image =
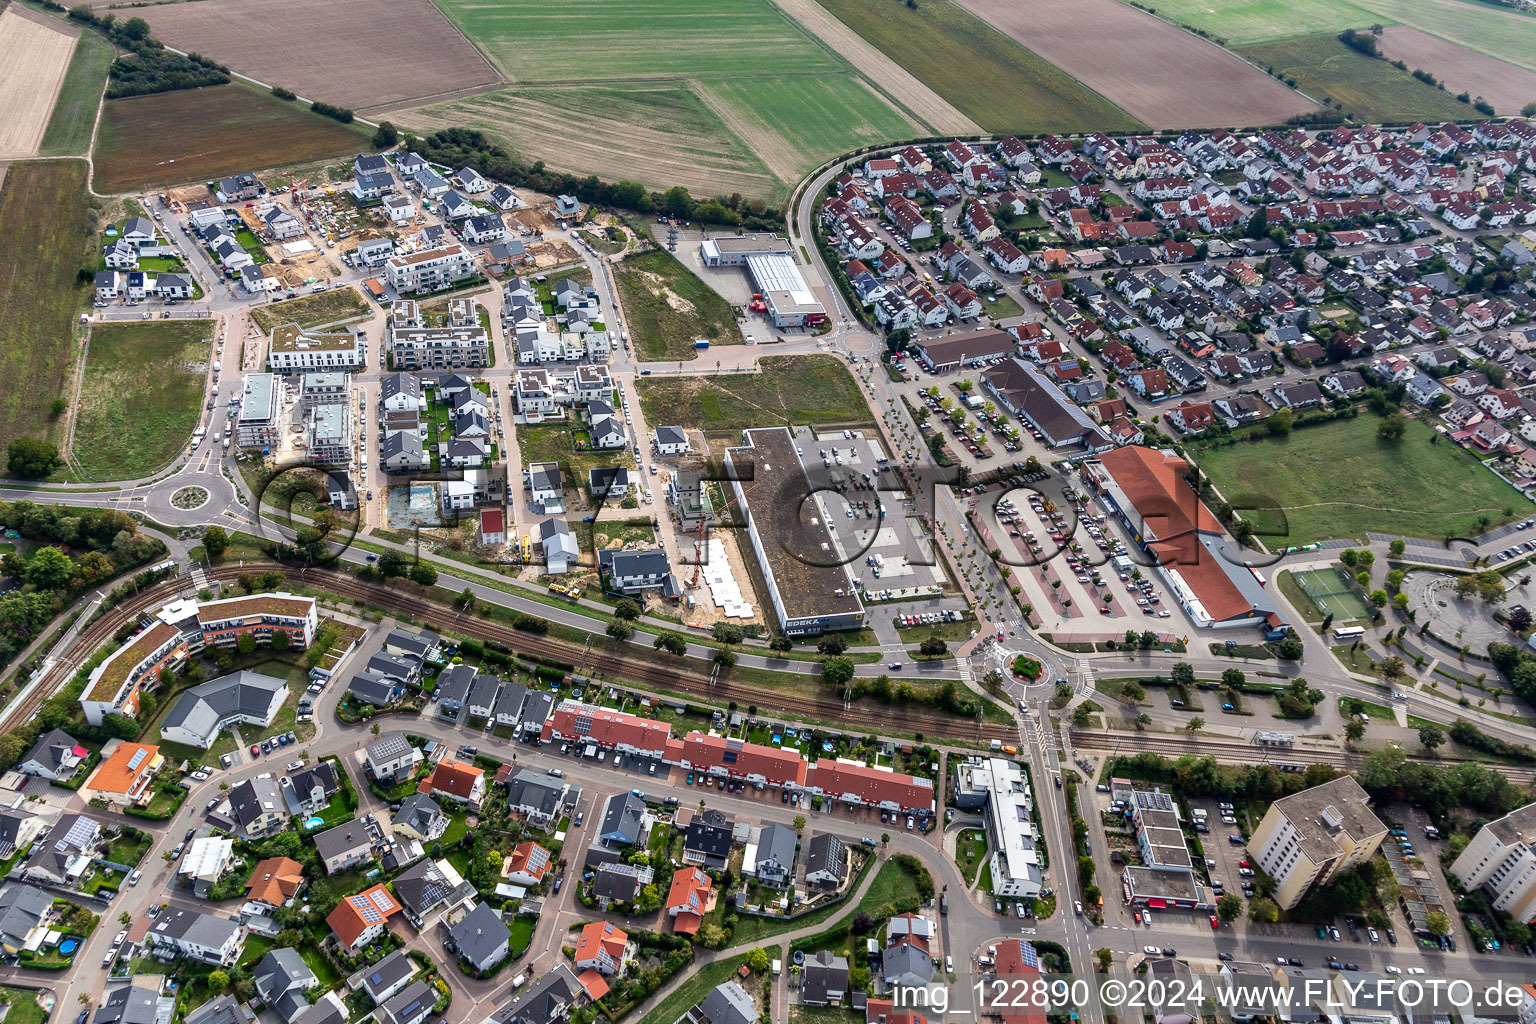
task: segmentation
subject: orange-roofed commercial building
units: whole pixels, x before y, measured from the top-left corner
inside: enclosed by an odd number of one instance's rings
[[[716,897],[710,878],[704,871],[694,867],[684,867],[676,871],[673,877],[666,903],[666,911],[674,921],[674,932],[687,935],[695,935],[701,925],[703,917],[713,909]]]
[[[400,905],[382,882],[356,895],[344,897],[326,919],[342,948],[350,952],[362,948],[382,934],[389,918],[400,912]]]
[[[854,805],[876,807],[908,813],[934,810],[933,784],[930,780],[850,761],[823,758],[809,768],[807,789],[827,799],[838,800]]]
[[[274,857],[262,860],[255,867],[248,879],[246,886],[247,899],[262,903],[275,909],[284,906],[287,901],[294,896],[303,883],[302,864],[287,857]]]
[[[125,741],[100,765],[81,790],[81,797],[87,800],[100,799],[111,805],[119,807],[142,806],[148,803],[152,795],[151,782],[164,761],[158,746],[144,745]]]
[[[444,798],[477,808],[482,804],[486,789],[485,772],[479,767],[450,758],[445,758],[434,766],[432,771],[420,781],[418,792],[432,796]]]
[[[709,735],[695,731],[681,738],[669,740],[665,760],[684,769],[753,782],[804,787],[809,764],[796,751],[749,743],[736,739]]]
[[[628,939],[627,933],[604,921],[596,921],[586,925],[579,934],[573,962],[577,971],[595,970],[605,975],[613,975],[620,972],[623,966]]]
[[[551,852],[533,841],[525,841],[515,847],[507,862],[505,873],[512,884],[530,887],[538,885],[551,868],[553,862]]]
[[[1280,625],[1277,606],[1254,571],[1245,567],[1243,554],[1225,535],[1219,521],[1185,479],[1189,464],[1175,453],[1128,445],[1083,463],[1081,476],[1147,555],[1155,558],[1169,590],[1199,627],[1249,626],[1261,621]]]
[[[552,740],[585,744],[594,743],[601,749],[661,758],[666,754],[670,730],[666,723],[569,699],[560,702],[543,726],[542,738],[546,743]]]

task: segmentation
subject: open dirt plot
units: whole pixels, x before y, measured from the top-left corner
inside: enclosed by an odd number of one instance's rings
[[[398,113],[394,119],[400,125],[423,133],[449,127],[480,128],[501,139],[522,156],[543,160],[551,169],[596,174],[608,180],[635,180],[653,186],[683,185],[697,195],[740,194],[771,199],[782,198],[786,188],[697,95],[679,83],[630,83],[620,86],[585,85],[529,87],[500,90]]]
[[[959,0],[961,5],[1152,127],[1232,127],[1278,123],[1291,116],[1316,109],[1312,103],[1227,51],[1144,12],[1110,0]]]
[[[1357,5],[1374,13],[1380,20],[1395,21],[1462,44],[1472,49],[1536,71],[1536,17],[1472,0],[1356,0]]]
[[[873,421],[873,415],[857,384],[844,364],[829,354],[762,357],[757,373],[643,378],[636,383],[647,422],[697,428],[707,431],[736,431],[748,427],[779,423],[852,426]]]
[[[874,85],[920,121],[931,127],[935,134],[971,135],[982,133],[980,127],[894,60],[869,43],[813,0],[775,0],[778,7],[807,32],[838,53],[867,76]]]
[[[266,91],[235,84],[105,101],[94,150],[95,190],[102,193],[131,191],[162,182],[161,160],[175,159],[171,184],[202,181],[242,171],[256,171],[335,156],[350,156],[367,148],[367,136],[359,130],[309,112],[307,108],[278,100]]]
[[[172,47],[209,56],[248,76],[293,90],[299,95],[361,110],[411,99],[424,99],[497,83],[501,77],[429,0],[327,0],[322,4],[301,0],[202,0],[140,8],[136,11],[150,23],[153,34]]]
[[[0,14],[0,112],[0,157],[19,158],[37,154],[78,38],[78,32],[68,30],[55,19],[11,5]]]
[[[1418,68],[1429,72],[1445,83],[1447,91],[1454,94],[1466,91],[1474,97],[1482,96],[1502,115],[1517,115],[1524,105],[1536,99],[1536,73],[1487,55],[1475,52],[1462,45],[1430,35],[1413,28],[1397,26],[1385,29],[1379,41],[1382,52],[1390,59],[1404,61],[1411,69]]]

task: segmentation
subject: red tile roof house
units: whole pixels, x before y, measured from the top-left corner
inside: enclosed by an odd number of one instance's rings
[[[668,741],[665,760],[687,771],[704,772],[711,775],[781,786],[801,787],[805,784],[809,765],[799,754],[793,751],[693,731],[680,738]]]
[[[549,851],[534,841],[526,841],[515,846],[505,866],[504,872],[512,884],[530,887],[538,885],[553,866],[553,859]]]
[[[342,899],[326,919],[341,948],[350,954],[367,945],[384,932],[388,919],[400,911],[401,907],[382,882],[362,892]]]
[[[478,767],[446,757],[435,765],[430,773],[420,781],[418,792],[437,797],[441,797],[478,808],[482,803],[486,789],[485,773]]]
[[[615,927],[611,922],[595,921],[586,925],[579,933],[573,963],[578,972],[593,970],[605,975],[613,975],[622,971],[628,940],[627,933]]]
[[[669,726],[662,722],[566,699],[561,701],[544,725],[541,737],[544,742],[555,740],[598,744],[600,749],[642,754],[659,758],[665,755],[670,734]]]
[[[853,762],[823,758],[810,768],[806,789],[826,799],[839,800],[852,805],[872,806],[909,813],[921,811],[932,811],[934,805],[933,782],[929,780]]]
[[[709,876],[696,867],[684,867],[677,870],[673,876],[665,906],[668,916],[673,919],[675,934],[695,935],[702,924],[702,919],[714,908],[716,896]]]
[[[1030,991],[1040,978],[1039,958],[1034,947],[1024,940],[1011,939],[998,942],[993,969],[994,977],[1011,990]],[[1047,1018],[1043,1006],[1032,1004],[1027,1000],[1020,1000],[1014,1005],[1007,1005],[1016,1001],[1000,1001],[1000,1013],[1002,1024],[1045,1024]]]
[[[1210,403],[1197,403],[1183,402],[1178,407],[1165,411],[1164,418],[1185,433],[1194,433],[1202,431],[1214,423],[1214,414]]]
[[[931,237],[933,232],[933,227],[921,209],[909,200],[901,196],[895,196],[890,199],[886,207],[886,215],[898,232],[912,240]]]

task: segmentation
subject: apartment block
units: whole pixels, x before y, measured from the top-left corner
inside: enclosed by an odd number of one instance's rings
[[[1326,884],[1342,872],[1373,858],[1389,829],[1370,809],[1368,795],[1352,777],[1346,776],[1273,802],[1248,844],[1260,867],[1278,883],[1274,899],[1282,908],[1291,909],[1316,885]]]

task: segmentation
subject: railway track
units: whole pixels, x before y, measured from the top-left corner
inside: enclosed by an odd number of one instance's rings
[[[450,606],[360,581],[345,573],[321,568],[296,572],[277,563],[249,563],[212,569],[207,575],[226,582],[250,572],[283,571],[309,585],[398,614],[433,623],[479,640],[500,643],[515,652],[529,653],[575,665],[616,682],[627,682],[662,693],[681,693],[723,705],[730,702],[812,721],[833,722],[878,735],[890,733],[895,710],[882,705],[845,708],[841,701],[799,696],[731,681],[711,682],[708,676],[654,662],[621,656],[608,650],[605,636],[591,648],[514,629],[506,625],[461,615]],[[56,652],[57,662],[24,699],[6,709],[0,724],[9,728],[36,715],[44,701],[65,686],[83,661],[127,623],[188,588],[187,582],[179,578],[158,583],[110,610],[78,636],[67,651]],[[905,708],[900,711],[901,732],[921,733],[926,738],[958,738],[1017,743],[1017,728],[999,723],[976,723],[924,710]]]
[[[1215,756],[1216,761],[1233,764],[1327,764],[1346,769],[1357,769],[1366,755],[1350,751],[1309,748],[1264,747],[1233,741],[1221,741],[1205,737],[1195,740],[1140,734],[1132,735],[1073,729],[1071,733],[1072,744],[1080,749],[1100,751],[1124,749],[1127,754],[1150,752],[1175,756],[1190,754]],[[1476,761],[1522,785],[1533,785],[1533,773],[1530,767],[1506,765],[1484,761]],[[1455,763],[1464,760],[1451,755],[1434,758],[1409,755],[1407,760],[1433,764]]]

